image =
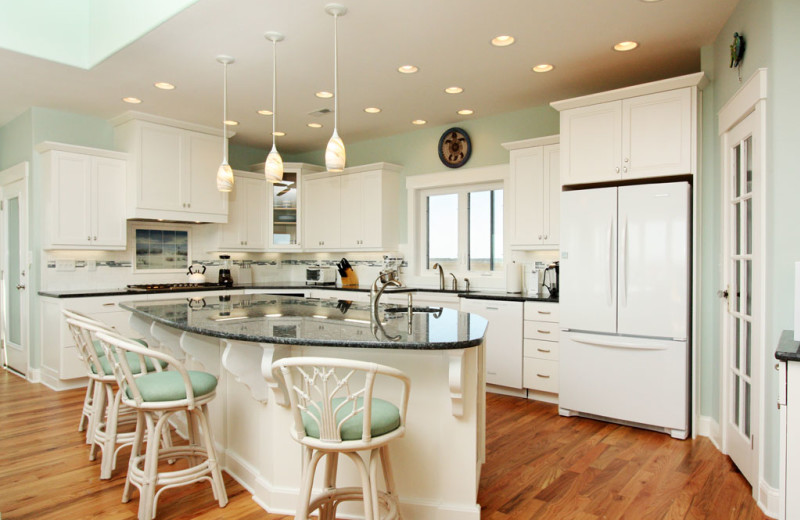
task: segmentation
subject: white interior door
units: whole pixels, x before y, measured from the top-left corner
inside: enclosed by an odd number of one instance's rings
[[[754,447],[759,425],[760,379],[760,361],[763,347],[758,340],[761,336],[761,297],[758,289],[761,285],[760,233],[754,233],[754,229],[760,229],[762,175],[757,113],[753,113],[724,135],[724,200],[726,207],[724,222],[726,307],[723,324],[724,408],[723,442],[725,450],[752,486],[756,482],[758,469],[758,451]]]
[[[27,233],[27,198],[26,181],[24,178],[1,186],[0,210],[2,225],[0,229],[2,236],[2,254],[0,259],[2,274],[2,328],[3,364],[24,375],[28,375],[28,296]]]

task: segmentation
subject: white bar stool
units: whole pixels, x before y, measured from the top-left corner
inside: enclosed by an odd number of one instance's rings
[[[320,520],[334,520],[339,502],[363,499],[365,520],[379,520],[382,508],[386,519],[401,519],[398,500],[391,469],[388,447],[389,442],[404,435],[410,384],[408,377],[399,370],[374,363],[330,358],[299,357],[282,359],[272,365],[273,371],[280,370],[286,383],[294,422],[290,436],[303,446],[303,469],[302,482],[295,519],[306,520],[311,512],[319,510]],[[359,470],[362,487],[336,488],[338,454],[343,454],[352,460]],[[401,381],[400,406],[372,396],[377,376],[386,376]],[[312,498],[311,494],[317,463],[326,455],[324,491]],[[378,464],[380,460],[386,491],[378,491]],[[366,463],[360,454],[361,450],[368,452]]]

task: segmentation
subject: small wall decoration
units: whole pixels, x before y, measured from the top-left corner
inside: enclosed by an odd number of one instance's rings
[[[739,68],[742,63],[743,57],[745,52],[746,44],[744,37],[737,32],[733,35],[733,41],[730,47],[731,57],[730,68]],[[741,83],[741,70],[739,69],[740,81]]]
[[[469,159],[471,155],[471,142],[469,136],[466,131],[460,128],[454,127],[445,131],[439,140],[438,153],[440,159],[444,165],[450,168],[458,168],[464,165]]]

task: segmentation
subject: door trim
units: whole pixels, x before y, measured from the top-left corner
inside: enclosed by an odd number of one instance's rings
[[[753,374],[758,374],[758,403],[757,430],[754,437],[757,474],[752,485],[753,495],[762,507],[759,490],[764,485],[765,415],[767,404],[764,400],[766,393],[766,367],[763,356],[766,346],[766,262],[766,225],[765,210],[768,179],[766,163],[767,145],[766,109],[767,91],[767,68],[757,70],[725,104],[718,114],[719,135],[721,146],[721,166],[727,174],[728,156],[728,133],[750,114],[755,113],[760,142],[754,144],[754,157],[758,157],[758,169],[761,175],[760,182],[754,188],[754,193],[760,200],[757,217],[754,209],[753,217],[758,219],[758,228],[753,227],[753,234],[762,237],[752,254],[760,259],[757,276],[763,282],[753,288],[761,304],[759,309],[754,309],[753,317],[759,322],[754,334]],[[726,390],[727,351],[726,302],[721,302],[719,309],[721,316],[720,344],[721,354],[719,390],[722,397],[720,404],[720,422],[723,451],[727,443],[725,430],[730,402]],[[727,183],[722,184],[722,223],[727,222],[729,208],[727,202]],[[727,254],[729,237],[723,229],[723,256]],[[725,282],[726,266],[721,273],[720,288]]]

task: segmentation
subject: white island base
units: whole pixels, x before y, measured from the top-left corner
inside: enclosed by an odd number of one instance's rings
[[[184,358],[188,368],[207,371],[218,377],[217,397],[209,404],[213,431],[223,468],[252,493],[255,501],[270,513],[291,515],[295,512],[301,477],[301,448],[290,436],[291,417],[284,391],[271,374],[270,365],[280,358],[294,356],[336,357],[376,362],[402,370],[411,378],[406,436],[390,443],[391,459],[403,516],[410,520],[480,520],[480,506],[477,501],[481,465],[485,459],[485,384],[483,376],[484,346],[452,350],[434,350],[281,345],[226,340],[185,332],[132,314],[131,325],[148,339]],[[354,465],[345,457],[340,457],[338,486],[358,486],[360,482]],[[361,503],[343,503],[336,517],[362,518]],[[399,394],[394,387],[377,387],[374,395],[396,402]],[[318,481],[314,492],[322,490]],[[318,478],[325,472],[317,471]]]

